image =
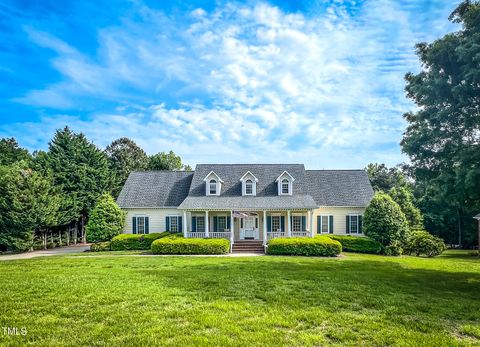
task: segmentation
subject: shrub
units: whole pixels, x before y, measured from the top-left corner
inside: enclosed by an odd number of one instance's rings
[[[152,243],[151,248],[152,253],[157,254],[202,254],[206,255],[211,254],[221,254],[228,253],[230,249],[230,244],[229,240],[223,239],[193,239],[177,237],[169,237],[156,240]]]
[[[313,238],[276,238],[268,241],[267,254],[276,255],[288,255],[311,256],[335,256],[341,253],[342,249],[341,243],[326,236],[317,236]]]
[[[384,250],[384,254],[388,256],[398,256],[402,255],[403,251],[403,249],[400,242],[398,240],[394,240],[390,245],[385,247]]]
[[[115,236],[122,232],[125,224],[125,212],[117,205],[112,197],[108,194],[103,194],[97,202],[90,216],[86,226],[87,240],[90,242],[97,242],[110,241]]]
[[[378,242],[367,237],[347,236],[333,235],[329,235],[330,239],[336,240],[340,242],[342,246],[342,250],[348,252],[353,252],[364,253],[377,254],[382,253],[382,249],[383,249],[382,245]]]
[[[114,237],[111,242],[111,251],[130,250],[149,250],[153,241],[170,235],[170,232],[162,232],[164,233],[141,234],[122,234]]]
[[[430,234],[426,231],[422,230],[418,230],[413,232],[408,239],[406,247],[406,253],[413,254],[417,256],[424,255],[428,257],[432,257],[440,255],[446,248],[444,241],[440,238]]]
[[[107,242],[92,243],[90,247],[90,251],[95,252],[110,251],[111,249],[111,242],[109,241],[105,241]]]
[[[366,209],[363,220],[363,230],[364,234],[374,240],[379,242],[386,247],[394,244],[395,241],[404,242],[409,229],[404,213],[401,210],[398,204],[388,195],[384,193],[376,193],[369,205]]]

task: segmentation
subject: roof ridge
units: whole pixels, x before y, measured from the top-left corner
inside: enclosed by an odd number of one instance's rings
[[[366,172],[366,170],[364,169],[306,169],[305,171],[337,171],[359,171]]]

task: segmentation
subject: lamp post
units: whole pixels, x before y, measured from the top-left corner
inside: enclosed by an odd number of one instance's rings
[[[480,214],[479,214],[472,218],[477,219],[478,223],[478,250],[480,253]]]

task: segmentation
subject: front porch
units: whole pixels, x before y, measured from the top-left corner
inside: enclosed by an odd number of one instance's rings
[[[232,245],[237,241],[260,241],[265,245],[268,240],[280,237],[312,237],[313,214],[311,210],[245,210],[241,211],[233,210],[207,210],[203,211],[193,210],[188,211],[184,211],[183,235],[187,238],[224,238],[230,240]]]

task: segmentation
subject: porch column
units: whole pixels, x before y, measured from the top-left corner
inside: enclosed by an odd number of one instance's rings
[[[205,212],[205,237],[208,238],[209,236],[209,214],[207,209]]]
[[[183,212],[183,234],[184,238],[187,238],[187,214],[185,210]]]
[[[290,216],[291,216],[290,210],[287,210],[287,237],[291,237],[291,220]]]
[[[233,214],[233,210],[230,210],[230,238],[231,246],[233,246],[234,242],[234,223]]]
[[[308,212],[309,214],[309,219],[310,235],[312,237],[314,237],[313,220],[313,210],[312,210]]]
[[[267,221],[266,210],[263,210],[263,245],[266,245],[267,241]]]

